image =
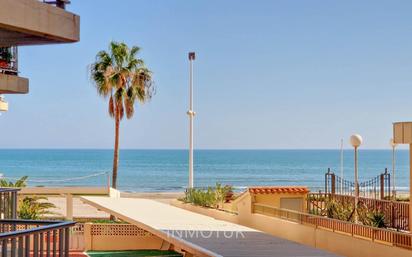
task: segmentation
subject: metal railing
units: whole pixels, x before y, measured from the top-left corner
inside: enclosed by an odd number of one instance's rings
[[[15,75],[19,74],[18,73],[18,50],[17,46],[12,46],[8,47],[0,47],[0,73]]]
[[[385,217],[385,222],[388,227],[393,228],[400,230],[409,231],[409,202],[403,202],[383,200],[361,197],[359,199],[359,204],[366,207],[370,211],[374,211],[383,213]],[[307,199],[307,209],[309,213],[319,215],[326,215],[327,207],[327,203],[332,200],[342,203],[346,205],[354,206],[355,200],[355,196],[335,194],[319,193],[309,193]]]
[[[0,188],[0,219],[15,219],[17,216],[17,194],[20,189],[16,188]]]
[[[40,0],[44,3],[53,5],[59,8],[65,9],[66,5],[71,3],[69,2],[71,1],[67,0]]]
[[[361,197],[379,199],[383,200],[391,198],[391,175],[385,167],[384,172],[375,177],[363,182],[359,182],[359,194]],[[355,182],[344,179],[339,176],[334,174],[329,167],[328,170],[325,174],[325,192],[327,193],[345,195],[350,195],[354,196],[355,192]]]
[[[70,237],[70,227],[74,226],[75,222],[38,221],[27,220],[0,220],[0,233],[1,257],[41,257],[45,256],[50,257],[69,257]]]
[[[379,243],[387,244],[398,247],[406,248],[412,250],[412,234],[408,233],[398,232],[394,230],[384,229],[358,224],[325,217],[286,209],[278,208],[264,204],[254,203],[252,213],[256,213],[288,220],[296,222],[305,225],[313,226],[317,229],[322,229],[340,232],[351,236],[369,240]]]

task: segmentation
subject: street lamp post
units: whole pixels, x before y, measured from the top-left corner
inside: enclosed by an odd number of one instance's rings
[[[189,117],[189,180],[188,187],[192,189],[194,184],[193,171],[193,121],[195,114],[193,110],[193,62],[195,59],[195,52],[189,52],[188,56],[189,60],[189,111],[188,109],[187,114]]]
[[[355,185],[355,198],[354,215],[355,221],[357,224],[358,220],[358,213],[357,213],[359,197],[359,192],[358,173],[358,147],[362,144],[362,140],[363,141],[361,136],[357,134],[355,134],[350,137],[350,142],[351,144],[354,148],[354,159]]]
[[[392,148],[392,184],[393,190],[392,195],[393,193],[393,199],[396,200],[396,191],[395,168],[395,149],[397,145],[394,141],[392,137],[390,140],[390,145]]]

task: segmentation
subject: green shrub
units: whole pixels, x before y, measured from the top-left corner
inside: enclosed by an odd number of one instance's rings
[[[199,189],[193,188],[189,189],[186,191],[184,201],[196,205],[207,207],[212,207],[215,201],[215,194],[213,190],[210,187],[206,190]]]
[[[30,197],[27,196],[22,199],[19,204],[18,216],[20,219],[37,220],[38,220],[44,217],[44,215],[49,214],[55,214],[52,212],[48,210],[51,208],[55,208],[56,206],[55,205],[51,203],[46,201],[48,199],[45,197],[40,197],[36,196]]]
[[[377,211],[372,211],[368,213],[367,218],[368,220],[366,225],[367,225],[379,228],[385,228],[386,226],[385,215],[383,212]]]
[[[328,200],[326,204],[326,215],[327,217],[341,220],[346,221],[350,221],[353,215],[352,215],[354,210],[353,206],[350,204],[332,199],[333,200]]]
[[[191,203],[195,205],[206,207],[219,208],[222,206],[226,199],[227,194],[232,191],[232,187],[227,185],[223,186],[218,182],[215,187],[209,187],[206,189],[201,189],[195,188],[187,189],[185,193],[185,197],[181,199],[183,201],[187,203]]]
[[[28,176],[23,176],[15,182],[10,181],[4,178],[0,179],[0,187],[4,187],[19,188],[25,187],[27,186],[27,182]]]

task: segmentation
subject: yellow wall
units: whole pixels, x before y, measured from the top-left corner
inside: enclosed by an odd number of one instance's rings
[[[307,194],[299,194],[283,193],[281,194],[255,194],[251,196],[253,196],[253,200],[255,203],[259,203],[279,208],[282,207],[280,203],[282,198],[301,198],[302,200],[302,205],[300,211],[304,211],[306,209],[305,200],[307,196]]]

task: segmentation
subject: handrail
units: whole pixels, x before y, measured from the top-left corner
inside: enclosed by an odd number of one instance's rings
[[[66,221],[59,222],[49,221],[39,221],[17,220],[7,220],[4,223],[0,223],[2,230],[7,232],[0,233],[0,241],[1,257],[16,256],[61,256],[69,256],[70,240],[70,227],[74,226],[76,222]]]
[[[307,213],[292,210],[288,209],[280,208],[264,204],[256,203],[253,205],[277,210],[287,212],[292,214],[308,216],[309,217],[331,221],[337,221],[337,222],[346,224],[351,225],[358,225],[366,227],[373,229],[385,231],[389,231],[391,230],[379,228],[361,224],[357,224],[352,222],[341,220],[330,218],[323,216],[315,215]],[[401,234],[408,234],[410,233],[405,233],[394,231],[393,232]]]
[[[0,187],[0,193],[5,192],[16,192],[20,191],[20,188],[6,187]]]
[[[373,241],[385,242],[397,246],[405,248],[412,249],[412,234],[410,233],[396,231],[394,230],[378,228],[361,224],[354,223],[311,214],[276,207],[264,204],[254,203],[253,206],[253,212],[284,219],[295,221],[301,224],[310,224],[315,226],[315,228],[324,228],[347,233],[353,236],[359,236],[371,239]],[[261,207],[264,209],[260,212],[255,207]],[[272,210],[272,212],[265,212],[265,208]],[[286,217],[282,215],[284,213]]]
[[[8,232],[4,233],[0,233],[0,240],[3,240],[11,238],[20,237],[28,235],[35,234],[52,230],[57,229],[61,229],[73,226],[77,223],[75,222],[56,222],[58,223],[46,225],[34,228],[22,230]],[[29,225],[37,225],[33,223]],[[18,220],[16,220],[16,223],[18,223]]]
[[[369,200],[378,202],[389,203],[396,203],[409,205],[409,202],[397,201],[388,200],[384,199],[378,199],[370,198],[362,196],[359,196],[359,199],[362,200]],[[331,193],[323,193],[325,192],[318,193],[314,192],[316,193],[310,193],[309,192],[308,197],[318,195],[323,195],[326,197],[328,197],[332,195]],[[336,193],[334,196],[339,197],[355,198],[355,196],[353,195],[344,195]]]
[[[35,220],[17,219],[1,219],[0,222],[0,224],[19,224],[30,225],[50,225],[60,223],[63,221],[47,220]]]

